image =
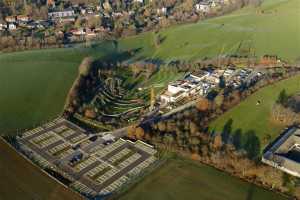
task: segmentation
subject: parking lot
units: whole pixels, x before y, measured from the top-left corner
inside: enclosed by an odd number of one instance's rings
[[[113,137],[96,137],[90,134],[76,125],[62,118],[59,118],[54,121],[26,132],[19,138],[20,143],[27,155],[36,160],[45,167],[49,167],[62,172],[65,177],[71,177],[72,181],[71,187],[82,193],[87,195],[108,194],[117,190],[125,183],[145,169],[157,160],[155,156],[156,150],[151,146],[141,141],[134,142],[118,138],[113,140],[108,138],[115,138]]]

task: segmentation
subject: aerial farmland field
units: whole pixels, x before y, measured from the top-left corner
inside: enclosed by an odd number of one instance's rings
[[[34,166],[18,154],[0,138],[0,150],[1,154],[0,159],[0,200],[16,199],[29,200],[35,199],[50,200],[81,200],[82,197],[68,189],[59,184],[49,177],[42,172],[38,167]]]
[[[155,47],[154,42],[155,33],[151,32],[144,33],[140,35],[119,40],[117,48],[119,52],[135,49],[137,53],[130,59],[137,60],[153,58],[165,61],[185,59],[185,60],[198,59],[206,57],[214,57],[220,54],[236,54],[261,56],[267,54],[275,54],[287,61],[294,62],[299,58],[300,44],[300,27],[297,20],[300,16],[300,6],[297,0],[281,1],[265,0],[261,7],[255,8],[251,7],[240,10],[228,15],[191,24],[170,27],[159,32],[165,39],[160,46]],[[97,45],[93,48],[77,48],[57,49],[33,51],[5,54],[0,54],[0,91],[1,95],[0,102],[0,131],[13,135],[17,130],[35,126],[58,115],[62,110],[66,95],[77,73],[77,68],[82,58],[89,55],[100,57],[106,55],[116,53],[116,49],[112,42]],[[282,37],[283,33],[287,39],[283,41]]]
[[[232,133],[238,129],[241,129],[243,133],[248,131],[253,130],[260,139],[262,144],[261,147],[263,148],[266,144],[262,139],[268,134],[273,138],[278,136],[285,126],[272,122],[271,117],[271,113],[272,107],[275,103],[277,99],[280,92],[285,89],[289,95],[297,94],[300,90],[300,76],[298,75],[296,76],[276,83],[261,89],[249,97],[244,101],[218,118],[210,124],[211,130],[215,130],[217,132],[221,132],[223,128],[227,121],[231,119],[233,120],[232,127]],[[256,105],[259,100],[261,103],[260,105]]]
[[[77,74],[78,66],[83,58],[88,55],[99,57],[103,55],[102,47],[109,51],[111,47],[110,44],[103,44],[94,48],[77,48],[53,49],[37,51],[30,51],[6,54],[0,54],[0,90],[1,94],[0,103],[0,130],[1,134],[16,134],[18,129],[31,128],[48,120],[57,117],[62,111],[66,96]]]
[[[287,198],[275,193],[263,189],[245,182],[212,168],[189,160],[185,160],[180,158],[170,160],[163,166],[148,176],[141,182],[137,184],[134,188],[120,198],[120,200],[137,200],[141,199],[146,200],[173,200],[190,199],[213,200],[239,200],[243,199],[250,200],[286,200]]]
[[[166,66],[171,61],[192,61],[229,55],[252,56],[276,55],[283,60],[293,64],[300,61],[300,7],[299,0],[265,0],[259,7],[247,7],[226,15],[197,22],[162,29],[157,32],[146,32],[138,35],[105,42],[99,42],[87,47],[83,44],[75,45],[70,48],[36,50],[12,53],[0,53],[0,135],[15,135],[57,117],[62,113],[67,94],[78,73],[78,66],[84,57],[91,56],[97,59],[112,58],[125,52],[129,62],[152,59]],[[140,182],[120,199],[125,200],[146,200],[150,199],[165,200],[197,199],[206,200],[238,200],[242,199],[251,200],[287,200],[287,198],[278,194],[247,183],[207,166],[179,158],[174,158]],[[54,181],[0,140],[0,200],[14,199],[69,200],[79,200],[81,197]],[[232,130],[241,129],[243,133],[252,130],[261,139],[261,147],[265,147],[264,136],[269,135],[274,139],[285,126],[276,124],[269,120],[271,109],[281,90],[285,89],[288,94],[294,94],[300,91],[300,75],[275,83],[260,90],[210,124],[210,129],[220,132],[228,120],[233,119]],[[157,95],[169,82],[182,77],[185,73],[170,69],[161,68],[155,74],[145,81],[144,77],[139,77],[138,81],[128,75],[126,82],[138,82],[133,89],[142,89],[141,98],[147,99],[152,85]],[[125,103],[111,100],[108,104],[114,104],[119,106],[100,105],[117,113],[136,107],[137,105],[130,105],[129,99],[135,97],[135,90],[128,90]],[[164,38],[159,45],[153,43],[158,36]]]
[[[195,23],[184,25],[180,25],[162,30],[159,32],[165,39],[159,47],[154,47],[153,43],[154,33],[147,33],[122,40],[120,47],[126,48],[130,47],[141,48],[140,52],[136,57],[149,57],[166,60],[183,59],[188,60],[209,57],[214,57],[219,54],[226,55],[230,54],[262,56],[266,54],[272,55],[276,55],[285,60],[293,62],[299,58],[300,40],[300,27],[299,23],[300,13],[300,5],[298,0],[265,0],[261,6],[244,8],[231,14]]]

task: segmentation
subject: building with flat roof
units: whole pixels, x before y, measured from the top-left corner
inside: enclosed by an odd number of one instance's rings
[[[293,127],[288,129],[282,134],[270,145],[266,148],[263,154],[262,161],[262,162],[281,170],[294,176],[299,177],[300,177],[300,127]]]
[[[75,17],[75,11],[71,9],[69,9],[67,10],[59,11],[49,12],[48,15],[49,18],[62,18]]]
[[[183,79],[177,80],[169,84],[164,93],[160,96],[160,100],[164,105],[170,103],[175,103],[187,97],[191,97],[193,98],[199,96],[204,96],[208,94],[211,90],[219,86],[221,78],[225,81],[225,87],[231,87],[237,89],[243,84],[250,85],[250,83],[256,82],[262,77],[262,73],[254,70],[245,68],[241,69],[234,68],[229,66],[225,69],[219,69],[201,70],[195,73],[186,75]]]
[[[176,102],[190,95],[192,95],[198,93],[202,94],[204,92],[202,91],[204,82],[201,81],[207,77],[210,74],[206,73],[201,75],[201,77],[191,74],[187,75],[184,79],[178,80],[168,85],[168,87],[165,93],[163,93],[160,97],[161,101],[169,103],[170,102]]]

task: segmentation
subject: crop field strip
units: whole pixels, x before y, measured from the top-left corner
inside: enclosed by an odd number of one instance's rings
[[[296,26],[290,24],[298,24],[295,20],[299,19],[299,8],[297,0],[283,1],[278,2],[270,0],[266,0],[260,9],[269,11],[272,14],[257,14],[257,8],[247,8],[232,14],[203,22],[175,27],[168,28],[160,32],[166,37],[165,42],[158,48],[154,50],[153,41],[153,33],[147,33],[129,38],[120,40],[120,50],[126,50],[141,47],[142,51],[135,57],[144,57],[159,58],[163,60],[182,59],[196,59],[206,57],[213,57],[219,54],[220,50],[220,45],[226,41],[224,54],[236,52],[239,42],[247,40],[251,41],[251,46],[254,48],[256,55],[261,56],[265,54],[276,54],[285,60],[293,61],[298,58],[300,39],[294,35],[299,35],[299,31]],[[0,89],[3,98],[0,99],[0,105],[6,105],[0,107],[1,114],[0,121],[0,129],[10,134],[15,134],[17,129],[31,127],[57,116],[61,111],[65,97],[77,73],[77,67],[83,56],[99,54],[103,54],[103,49],[107,52],[114,52],[110,45],[103,44],[97,51],[85,49],[79,53],[71,49],[61,49],[34,51],[0,55],[0,69],[6,72],[0,74]],[[257,133],[262,138],[265,133],[270,132],[277,134],[281,127],[271,125],[267,127],[263,127],[257,122]],[[220,130],[228,118],[225,116],[216,123]],[[248,129],[247,123],[241,122],[237,124],[235,119],[234,128],[242,127]],[[16,74],[29,74],[26,76],[21,76],[14,80],[9,80]],[[255,120],[264,122],[267,117],[261,116]],[[221,24],[226,24],[223,28],[216,28]],[[285,35],[288,40],[282,40],[282,35]],[[61,66],[59,71],[52,66]],[[231,113],[235,118],[240,116],[235,113]],[[48,75],[52,78],[50,86]],[[295,83],[287,83],[290,89],[290,85]],[[18,88],[22,84],[22,91]],[[47,88],[47,94],[45,95],[45,88]],[[20,99],[28,99],[26,102]],[[50,98],[51,104],[47,103]],[[275,34],[268,34],[273,31]],[[250,31],[250,36],[246,33]],[[32,91],[36,92],[32,96]],[[254,111],[257,109],[249,108]],[[48,73],[45,74],[46,69]]]
[[[82,200],[82,198],[77,194],[54,181],[49,177],[42,173],[40,169],[33,165],[22,157],[10,147],[6,144],[0,138],[0,151],[2,152],[2,156],[0,158],[0,163],[15,163],[11,166],[0,165],[0,169],[1,171],[0,176],[1,180],[6,180],[0,182],[0,199],[6,200],[9,199],[16,199],[29,200],[36,199],[59,200]],[[12,173],[15,176],[11,176]],[[13,185],[15,187],[10,187]]]
[[[137,184],[126,193],[121,195],[118,199],[123,200],[153,200],[151,199],[160,200],[164,200],[168,199],[177,200],[187,199],[216,200],[235,200],[248,199],[249,196],[256,200],[288,200],[289,198],[280,195],[271,191],[266,190],[241,180],[208,166],[189,160],[178,157],[168,161],[158,169],[145,177],[142,181]],[[128,173],[134,173],[135,170],[131,170],[133,171]]]

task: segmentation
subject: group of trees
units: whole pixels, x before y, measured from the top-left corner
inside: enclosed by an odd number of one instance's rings
[[[0,51],[6,52],[19,51],[27,50],[32,49],[38,49],[47,48],[62,47],[64,44],[63,40],[63,36],[56,35],[54,34],[48,35],[44,33],[41,33],[41,34],[33,32],[26,36],[19,34],[12,35],[10,34],[2,34],[2,36],[0,32]]]
[[[23,0],[0,0],[0,23],[6,16],[15,15],[29,15],[34,19],[47,19],[48,9],[46,5],[46,0],[29,0],[31,1]]]
[[[65,112],[66,116],[74,116],[81,119],[92,120],[96,123],[101,124],[105,127],[112,127],[117,128],[127,126],[130,121],[147,110],[141,108],[144,104],[144,93],[139,93],[137,88],[135,86],[142,79],[149,79],[158,69],[158,65],[153,61],[148,61],[132,63],[122,62],[122,59],[127,59],[131,54],[126,52],[115,55],[111,55],[100,60],[95,60],[89,57],[85,58],[80,65],[79,68],[78,76],[71,89],[68,96],[65,108]],[[122,104],[129,107],[129,105],[139,107],[139,109],[130,111],[125,115],[120,115],[121,112],[116,109],[118,106],[122,107]],[[135,88],[136,92],[128,96],[127,91],[132,88]],[[102,107],[106,104],[110,104],[106,107]],[[137,136],[137,138],[142,138],[143,136]],[[138,131],[141,129],[133,129]]]
[[[162,119],[158,122],[145,125],[138,127],[139,131],[135,131],[137,127],[131,130],[129,137],[133,139],[137,139],[137,137],[131,137],[136,133],[145,140],[162,148],[181,153],[191,155],[193,159],[196,159],[224,170],[233,174],[254,182],[278,189],[285,192],[290,192],[289,184],[283,184],[283,173],[279,172],[274,168],[263,165],[259,162],[261,154],[261,141],[253,130],[249,130],[233,129],[233,120],[229,119],[220,132],[216,132],[208,127],[210,121],[222,113],[231,108],[259,88],[279,80],[290,75],[295,74],[291,71],[298,71],[298,69],[285,69],[283,73],[274,79],[273,73],[278,73],[273,69],[269,69],[269,73],[265,75],[264,79],[249,88],[240,90],[230,90],[226,93],[222,90],[212,99],[200,98],[195,107],[187,109],[181,112],[177,113],[166,119]],[[281,92],[279,96],[279,101],[286,101],[285,92]],[[263,140],[267,139],[269,143],[271,138],[268,134]],[[142,136],[137,132],[143,132]]]
[[[225,125],[221,133],[217,133],[213,130],[209,130],[208,125],[211,120],[212,115],[216,110],[216,104],[204,98],[200,98],[195,108],[188,109],[181,113],[178,113],[171,117],[171,119],[163,120],[144,128],[145,133],[143,134],[152,142],[164,145],[170,147],[187,151],[198,154],[202,156],[208,156],[209,152],[214,152],[222,150],[228,145],[232,147],[237,151],[242,150],[249,159],[254,160],[258,159],[260,151],[260,142],[254,131],[250,130],[243,133],[242,130],[232,130],[233,121],[230,119]]]
[[[127,130],[127,134],[130,139],[139,140],[143,139],[145,137],[145,133],[144,129],[136,125],[132,125],[128,127]]]
[[[156,64],[149,61],[150,62],[133,63],[127,66],[123,66],[129,68],[135,78],[139,76],[140,75],[142,75],[148,79],[149,78],[156,72],[158,71],[159,66]]]
[[[56,32],[63,31],[63,37],[51,33],[51,37],[45,33],[49,29],[43,30],[31,30],[29,34],[27,30],[18,31],[18,34],[11,33],[10,31],[5,32],[3,36],[13,36],[9,39],[14,41],[9,48],[8,45],[0,45],[0,50],[13,51],[34,48],[39,48],[54,47],[56,44],[58,48],[62,43],[79,42],[89,40],[89,38],[84,36],[80,37],[69,37],[70,30],[76,28],[94,29],[99,28],[100,32],[97,32],[95,39],[105,39],[113,37],[127,36],[136,34],[140,32],[147,31],[184,22],[195,21],[208,17],[225,14],[223,12],[230,12],[250,2],[239,3],[240,0],[236,0],[225,6],[219,8],[215,11],[207,15],[196,11],[194,6],[197,1],[191,0],[186,1],[182,0],[145,1],[144,4],[134,1],[113,0],[105,1],[96,1],[92,0],[86,1],[65,1],[55,0],[56,9],[62,10],[69,7],[78,2],[82,5],[92,5],[95,7],[101,5],[101,11],[94,11],[100,15],[82,16],[79,14],[74,23],[59,24],[53,24],[51,28],[54,28]],[[34,0],[30,1],[26,0],[8,1],[10,0],[0,0],[0,19],[4,19],[7,15],[17,15],[22,14],[31,16],[34,19],[47,19],[48,11],[51,11],[51,7],[47,8],[46,0]],[[27,43],[21,44],[25,47],[18,48],[18,41],[24,40],[27,37],[31,37],[35,44],[34,46]],[[158,34],[153,41],[157,48],[164,39]],[[159,12],[161,8],[165,8],[167,12]],[[34,36],[37,32],[39,37]]]
[[[91,57],[87,57],[85,58],[84,58],[78,69],[78,75],[71,88],[67,97],[67,99],[65,105],[65,110],[67,115],[71,115],[78,111],[78,110],[84,103],[89,101],[93,96],[95,92],[96,88],[96,87],[99,83],[98,75],[98,71],[94,65],[94,61]],[[93,116],[93,114],[90,108],[86,108],[83,112],[87,111],[86,112],[88,116]]]
[[[57,32],[62,31],[63,35],[52,34],[50,35],[45,33],[50,30],[30,30],[28,34],[27,30],[18,31],[18,34],[11,33],[10,31],[2,33],[1,37],[7,37],[0,46],[0,50],[10,51],[14,51],[35,48],[60,47],[63,43],[88,41],[88,37],[69,37],[68,32],[74,28],[81,28],[92,29],[99,28],[103,31],[97,32],[97,37],[93,38],[97,40],[123,36],[133,35],[145,31],[154,30],[183,22],[196,21],[203,18],[221,15],[249,4],[259,5],[260,0],[235,0],[225,6],[221,7],[214,11],[208,14],[200,13],[195,10],[195,3],[198,1],[190,0],[160,0],[146,1],[142,4],[135,1],[111,0],[107,1],[85,0],[75,0],[67,1],[55,0],[56,9],[61,10],[70,7],[74,4],[100,6],[101,8],[99,15],[87,16],[83,17],[79,15],[73,23],[59,24],[61,23],[51,25]],[[0,0],[0,23],[6,16],[23,14],[31,16],[34,19],[47,19],[48,12],[52,10],[52,7],[47,7],[47,0],[18,0],[14,1],[8,0]],[[162,36],[157,34],[154,39],[155,46],[158,47],[163,40]],[[26,37],[30,37],[33,44],[17,42],[26,40]],[[159,12],[161,8],[166,8],[166,12]],[[12,41],[9,44],[6,40]]]
[[[274,122],[282,124],[288,126],[294,125],[300,123],[300,113],[298,112],[299,104],[299,100],[298,95],[293,96],[289,96],[284,88],[279,94],[275,104],[273,105],[272,109],[272,113],[271,117]]]

